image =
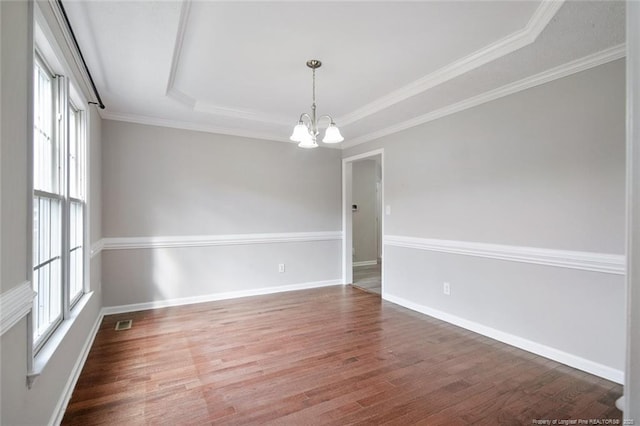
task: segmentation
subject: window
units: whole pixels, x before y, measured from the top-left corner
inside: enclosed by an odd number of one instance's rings
[[[70,103],[69,110],[68,165],[69,177],[69,294],[70,304],[73,305],[82,294],[84,285],[84,219],[84,181],[85,173],[84,166],[85,162],[84,147],[84,127],[83,112]]]
[[[85,238],[84,225],[85,203],[85,125],[84,112],[70,100],[70,85],[66,78],[52,73],[42,59],[37,54],[34,63],[34,117],[33,158],[33,288],[37,295],[34,300],[33,321],[33,339],[35,352],[38,351],[84,293]]]

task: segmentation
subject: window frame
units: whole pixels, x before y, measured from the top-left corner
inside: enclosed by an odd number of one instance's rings
[[[86,111],[77,107],[74,98],[70,96],[67,103],[68,128],[67,143],[67,165],[66,169],[68,186],[67,185],[68,241],[67,249],[68,255],[68,293],[65,299],[68,304],[68,310],[73,309],[80,299],[88,290],[88,277],[85,272],[88,268],[87,255],[88,229],[85,225],[87,208],[86,197],[87,189],[86,185],[87,177],[87,140]],[[80,265],[81,284],[78,292],[72,293],[71,259],[73,251],[81,250]],[[72,247],[72,226],[71,211],[74,204],[80,206],[80,218],[82,237],[79,245]],[[76,142],[76,174],[77,180],[75,184],[77,192],[73,194],[71,190],[72,180],[71,175],[72,171],[71,158],[71,145]],[[74,116],[75,131],[71,131],[71,116]],[[76,136],[73,142],[71,134]]]
[[[47,268],[48,272],[48,291],[42,296],[50,298],[51,286],[51,265],[58,263],[56,278],[58,282],[60,297],[58,304],[59,314],[40,331],[40,317],[51,310],[51,303],[41,304],[40,293],[34,299],[32,336],[35,354],[37,353],[64,320],[63,275],[64,262],[62,253],[64,198],[61,193],[62,185],[62,175],[60,171],[62,159],[62,151],[55,121],[57,113],[57,87],[55,74],[36,50],[33,63],[34,81],[35,86],[36,72],[45,74],[49,81],[49,109],[44,112],[50,113],[48,135],[43,128],[36,130],[36,121],[34,117],[31,157],[32,171],[32,197],[31,212],[32,224],[31,229],[35,230],[35,222],[36,204],[38,208],[38,225],[43,217],[41,207],[45,205],[41,200],[49,200],[49,215],[48,236],[43,237],[48,244],[49,256],[44,255],[42,245],[36,244],[32,234],[32,286],[36,292],[40,290],[40,280],[37,284],[33,278],[40,277],[41,270]],[[41,159],[46,156],[40,148],[36,146],[36,132],[50,139],[51,151],[48,155],[51,161],[44,170],[49,172],[50,185],[40,185],[46,182],[45,177],[40,173],[40,182],[36,177],[37,170],[36,163],[36,154]],[[59,206],[57,216],[57,229],[53,228],[51,221],[53,213],[51,209],[53,202],[57,202]],[[57,256],[51,256],[52,249],[51,242],[53,233],[57,233],[58,244],[56,248]],[[43,226],[38,226],[38,238],[40,239]],[[35,103],[36,91],[34,87],[33,101],[35,114]],[[38,252],[36,263],[36,252]]]
[[[43,184],[43,174],[36,179],[37,134],[40,130],[36,128],[36,116],[32,126],[30,159],[31,169],[31,245],[31,264],[30,273],[33,289],[40,289],[34,280],[40,271],[49,264],[59,261],[58,276],[60,289],[53,294],[58,301],[48,305],[59,304],[60,314],[44,328],[39,330],[39,312],[47,312],[46,308],[40,311],[38,304],[41,300],[38,294],[34,299],[34,310],[30,321],[29,334],[31,357],[37,357],[64,322],[72,317],[72,311],[89,291],[89,254],[87,249],[89,238],[89,229],[87,217],[89,170],[88,166],[89,138],[87,133],[89,128],[87,109],[89,105],[76,88],[72,78],[63,76],[64,68],[55,73],[56,65],[60,68],[59,58],[54,54],[55,65],[51,67],[51,51],[46,59],[37,43],[35,43],[32,68],[34,85],[39,72],[43,72],[49,79],[51,87],[51,150],[51,185]],[[36,263],[36,252],[42,242],[33,240],[36,233],[36,219],[34,215],[44,199],[59,203],[58,219],[59,224],[56,232],[49,226],[48,234],[59,233],[59,243],[56,249],[58,256]],[[35,86],[31,98],[35,116],[36,90]],[[74,193],[71,197],[72,164],[74,167]],[[71,248],[72,238],[78,231],[82,233]],[[72,217],[71,209],[77,209],[80,214]],[[76,151],[75,161],[71,160],[72,148]],[[79,256],[72,254],[78,251],[82,252]],[[45,173],[49,172],[48,167],[43,167]],[[76,126],[70,128],[72,121]],[[72,265],[77,267],[72,271]]]

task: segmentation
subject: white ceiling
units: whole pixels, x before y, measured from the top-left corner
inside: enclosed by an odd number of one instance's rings
[[[345,137],[344,146],[352,146],[552,79],[624,56],[624,2],[548,1],[332,1],[204,1],[156,2],[134,1],[65,1],[65,8],[106,108],[101,114],[106,118],[286,141],[300,114],[311,110],[311,71],[304,63],[311,58],[321,59],[324,65],[316,72],[318,113],[332,115]]]

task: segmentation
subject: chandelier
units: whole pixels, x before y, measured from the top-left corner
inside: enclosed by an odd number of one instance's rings
[[[306,62],[307,66],[312,69],[313,75],[313,102],[311,108],[311,116],[307,113],[301,114],[298,123],[294,128],[290,140],[295,142],[299,142],[298,146],[302,148],[314,148],[319,147],[315,139],[319,133],[318,128],[318,122],[324,118],[329,118],[329,124],[325,131],[322,141],[327,144],[339,143],[344,140],[339,129],[335,124],[332,118],[328,115],[324,115],[316,119],[315,86],[315,70],[322,65],[320,60],[312,59]]]

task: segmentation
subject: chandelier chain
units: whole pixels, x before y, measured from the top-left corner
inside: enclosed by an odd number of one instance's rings
[[[314,106],[315,104],[316,99],[315,92],[315,68],[312,69],[313,73],[312,82],[313,88],[312,93],[313,91],[313,98],[312,96]]]

